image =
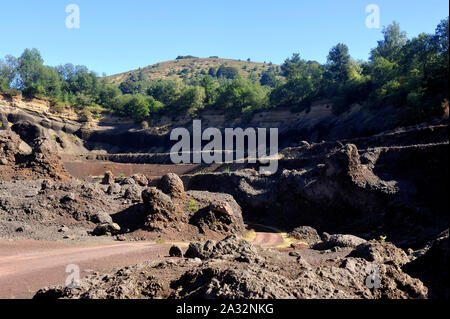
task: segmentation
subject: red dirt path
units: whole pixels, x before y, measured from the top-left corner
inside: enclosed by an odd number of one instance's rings
[[[135,242],[100,244],[69,244],[58,242],[52,242],[28,240],[19,240],[21,241],[5,242],[0,244],[0,298],[31,298],[38,289],[51,285],[64,285],[67,277],[66,268],[68,264],[75,264],[79,266],[81,279],[93,271],[100,272],[108,272],[115,268],[133,265],[152,260],[160,260],[168,258],[169,244],[156,244],[149,242]],[[274,233],[258,232],[253,243],[262,247],[274,246],[283,243],[282,237],[278,234]]]

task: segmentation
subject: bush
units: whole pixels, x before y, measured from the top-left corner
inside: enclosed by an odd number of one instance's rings
[[[226,67],[225,65],[221,65],[217,71],[216,75],[219,79],[221,77],[228,79],[234,79],[238,77],[239,73],[239,72],[236,68],[232,67]]]
[[[85,122],[91,122],[93,119],[92,113],[87,109],[83,109],[78,113],[80,121]]]

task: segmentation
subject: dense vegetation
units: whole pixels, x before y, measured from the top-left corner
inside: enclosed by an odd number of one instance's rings
[[[51,99],[53,108],[58,112],[69,105],[88,119],[107,110],[122,116],[132,117],[137,121],[143,121],[162,114],[173,116],[187,115],[194,116],[200,109],[211,108],[223,110],[230,117],[241,116],[248,120],[255,111],[279,107],[288,107],[296,111],[308,110],[313,101],[322,98],[331,99],[334,113],[346,112],[353,103],[359,103],[369,108],[376,109],[386,105],[403,108],[410,119],[419,120],[438,115],[442,110],[441,104],[448,98],[449,36],[449,21],[448,17],[437,26],[435,34],[421,34],[409,40],[396,22],[383,29],[383,38],[371,52],[369,61],[356,61],[350,56],[348,47],[341,43],[331,48],[325,64],[303,59],[296,53],[279,67],[271,64],[261,73],[243,77],[235,67],[224,65],[174,80],[168,79],[148,79],[143,72],[130,73],[124,81],[117,85],[82,66],[67,64],[56,67],[45,66],[39,51],[35,49],[26,49],[20,57],[6,56],[4,60],[0,60],[0,91],[12,94],[20,91],[26,96],[43,96]],[[179,56],[177,60],[192,59],[194,56]],[[186,68],[179,72],[190,73]]]

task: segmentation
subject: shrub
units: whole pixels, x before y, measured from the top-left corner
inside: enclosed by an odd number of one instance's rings
[[[191,199],[188,203],[188,209],[193,212],[198,211],[199,208],[198,207],[197,202],[193,199]]]

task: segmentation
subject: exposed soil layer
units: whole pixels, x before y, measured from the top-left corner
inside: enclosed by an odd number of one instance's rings
[[[196,171],[202,166],[198,164],[175,165],[149,164],[120,163],[97,161],[80,161],[78,162],[63,162],[64,166],[71,175],[77,178],[83,179],[85,178],[103,176],[107,171],[111,171],[115,176],[119,176],[123,174],[123,176],[130,176],[136,174],[143,174],[149,177],[153,177],[158,178],[170,172],[180,175],[186,174],[190,174]]]

